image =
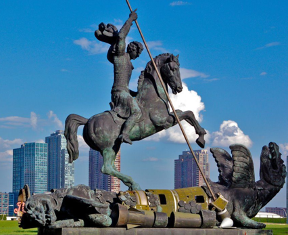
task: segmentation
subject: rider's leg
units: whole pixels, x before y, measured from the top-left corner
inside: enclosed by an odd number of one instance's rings
[[[132,142],[129,136],[129,134],[132,129],[135,125],[136,122],[139,121],[139,120],[141,116],[141,109],[140,109],[136,100],[131,97],[132,98],[132,102],[130,102],[131,106],[131,114],[124,124],[123,127],[122,132],[119,136],[121,142],[125,142],[131,144],[132,144]]]

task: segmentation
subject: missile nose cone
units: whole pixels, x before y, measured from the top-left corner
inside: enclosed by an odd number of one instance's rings
[[[233,226],[233,220],[230,218],[224,218],[224,219],[219,227],[222,228],[229,228]]]

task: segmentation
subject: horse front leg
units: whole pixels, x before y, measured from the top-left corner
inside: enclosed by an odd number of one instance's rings
[[[104,149],[102,154],[103,156],[103,165],[101,171],[103,174],[107,174],[118,178],[119,179],[127,186],[128,186],[129,190],[141,190],[141,189],[138,183],[135,182],[132,178],[133,177],[128,176],[117,171],[115,166],[114,164],[117,152],[114,151],[113,148],[108,148]]]
[[[205,141],[204,136],[206,133],[205,129],[201,127],[199,123],[196,119],[193,112],[191,111],[186,111],[176,110],[177,115],[180,120],[180,121],[184,120],[188,122],[190,125],[194,127],[196,134],[198,134],[199,137],[196,139],[196,143],[202,148],[206,147],[205,146]],[[173,125],[177,124],[176,118],[174,118],[174,122]],[[170,114],[174,116],[174,113],[171,112]]]

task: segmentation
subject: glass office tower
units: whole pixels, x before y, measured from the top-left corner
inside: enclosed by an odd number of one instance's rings
[[[26,143],[22,145],[21,144],[21,148],[13,149],[13,192],[17,193],[26,183],[29,186],[31,193],[43,193],[47,191],[47,143]]]

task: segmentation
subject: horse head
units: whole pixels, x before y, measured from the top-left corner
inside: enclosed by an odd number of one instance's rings
[[[163,66],[162,66],[160,70],[163,81],[169,85],[171,89],[173,94],[176,94],[181,92],[183,88],[180,74],[180,64],[178,59],[179,57],[179,55],[175,56],[172,54],[170,54]]]

